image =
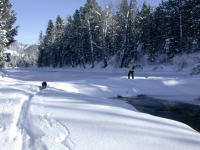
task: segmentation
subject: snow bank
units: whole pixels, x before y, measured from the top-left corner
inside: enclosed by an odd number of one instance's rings
[[[200,140],[200,134],[185,124],[175,121],[157,117],[143,113],[138,112],[135,108],[123,102],[111,99],[117,95],[128,96],[133,96],[139,94],[151,94],[157,96],[167,96],[191,103],[194,97],[199,97],[200,79],[196,77],[186,76],[162,76],[162,72],[154,76],[150,76],[145,72],[136,72],[136,76],[135,80],[127,80],[127,70],[116,71],[112,70],[106,72],[95,70],[86,70],[68,69],[56,70],[48,68],[44,69],[23,69],[17,68],[15,69],[8,69],[4,70],[5,77],[0,77],[0,145],[6,150],[87,150],[131,150],[135,148],[139,150],[189,150],[199,150]],[[39,87],[42,81],[47,81],[48,85],[46,89],[40,91]]]
[[[159,72],[163,72],[167,74],[168,74],[169,71],[172,75],[173,72],[178,74],[187,75],[196,75],[200,74],[200,54],[198,51],[197,53],[187,54],[181,54],[176,56],[172,59],[171,60],[165,59],[167,60],[163,61],[163,56],[161,56],[157,59],[161,59],[160,62],[155,63],[150,65],[149,62],[145,61],[143,61],[147,63],[137,64],[140,66],[142,66],[142,70],[144,71]]]

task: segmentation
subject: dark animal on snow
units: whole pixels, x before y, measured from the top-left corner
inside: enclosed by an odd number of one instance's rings
[[[43,82],[42,83],[42,89],[46,88],[47,86],[47,82],[45,81]]]

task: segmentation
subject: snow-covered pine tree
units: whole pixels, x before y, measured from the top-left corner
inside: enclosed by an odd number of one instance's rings
[[[64,28],[64,21],[60,16],[59,14],[56,19],[55,30],[55,42],[57,39],[58,41],[60,37],[61,38]]]
[[[115,12],[113,11],[114,7],[113,8],[112,0],[108,0],[107,4],[105,1],[106,8],[105,10],[107,22],[107,30],[106,41],[108,53],[108,57],[114,56],[117,50],[116,45],[116,27],[117,23],[115,15]]]
[[[128,50],[125,56],[126,58],[124,62],[124,66],[128,66],[129,62],[132,60],[136,60],[137,58],[137,44],[136,37],[135,20],[136,16],[138,12],[137,8],[137,4],[136,0],[130,0],[129,9],[128,26],[127,31],[128,29],[128,43],[127,47]]]
[[[39,43],[38,50],[39,52],[37,61],[37,65],[38,67],[42,67],[42,62],[43,64],[42,60],[43,62],[44,49],[43,51],[44,47],[44,36],[42,31],[40,31],[39,36],[38,45]]]
[[[122,0],[118,11],[116,17],[118,23],[117,28],[117,38],[116,42],[118,49],[118,57],[120,61],[119,62],[120,67],[124,67],[128,65],[129,61],[133,59],[134,57],[134,48],[136,44],[135,37],[135,28],[134,23],[135,25],[135,19],[137,12],[137,4],[135,0],[131,0],[129,4],[127,0]]]
[[[7,45],[6,44],[8,41],[6,34],[7,33],[5,29],[4,31],[4,27],[5,25],[1,20],[0,23],[0,60],[1,62],[3,58],[2,57],[2,52],[3,48]]]
[[[39,37],[38,44],[41,44],[43,42],[44,38],[43,32],[41,31],[40,30]]]
[[[197,51],[199,42],[198,38],[200,34],[200,20],[199,22],[200,14],[200,1],[192,0],[188,1],[184,0],[185,1],[182,1],[181,5],[182,19],[182,32],[183,36],[182,43],[183,52],[192,52]]]
[[[16,16],[14,11],[11,9],[12,7],[10,0],[0,0],[0,61],[1,67],[3,64],[3,60],[2,51],[5,46],[7,46],[14,41],[14,37],[17,33],[17,27],[13,27],[13,23],[14,24],[16,20]]]
[[[54,26],[53,21],[51,20],[49,20],[47,30],[46,28],[46,33],[43,40],[42,45],[41,43],[39,47],[38,50],[39,48],[39,53],[38,66],[42,67],[43,66],[50,66],[54,63],[52,63],[53,59],[53,43],[55,39]]]
[[[169,24],[170,24],[167,16],[165,12],[165,9],[161,3],[154,11],[153,13],[152,28],[152,47],[153,49],[152,54],[155,59],[159,57],[158,56],[162,55],[163,59],[162,59],[158,61],[162,62],[166,61],[168,57],[167,56],[166,52],[168,51],[169,47],[170,46],[167,46],[166,42],[168,39],[168,33],[170,32],[170,28]]]
[[[71,28],[69,28],[71,33],[69,34],[70,36],[70,44],[69,42],[70,47],[69,52],[68,50],[69,54],[68,57],[70,61],[70,65],[73,67],[74,67],[80,64],[80,53],[79,55],[81,44],[81,30],[80,13],[77,9],[73,15],[74,16],[69,18],[71,19],[67,22],[71,22],[71,26],[68,26]]]
[[[200,16],[200,1],[198,0],[192,0],[191,4],[193,9],[192,9],[191,13],[193,20],[192,18],[193,23],[192,27],[194,32],[193,33],[193,37],[194,39],[192,43],[198,46],[194,47],[196,48],[196,51],[200,51],[200,18],[199,20]]]
[[[73,19],[74,29],[74,49],[76,53],[77,57],[76,55],[76,65],[81,65],[79,66],[85,68],[85,62],[84,45],[84,29],[83,14],[82,9],[83,9],[81,6],[80,10],[76,10],[74,16],[73,15],[74,21]]]
[[[114,54],[115,34],[115,21],[113,11],[112,1],[111,0],[109,1],[104,1],[105,5],[105,10],[102,12],[101,17],[102,20],[101,25],[101,37],[102,35],[101,44],[102,57],[101,60],[103,61],[104,65],[103,67],[107,67],[110,56],[113,56]]]
[[[58,45],[57,48],[59,48],[59,56],[58,60],[59,59],[57,63],[57,66],[61,67],[65,65],[69,65],[71,64],[69,60],[70,56],[70,51],[71,47],[70,44],[73,37],[73,31],[72,18],[70,15],[67,19],[67,21],[65,25],[64,26],[63,31],[58,41]]]
[[[73,48],[72,44],[74,39],[74,33],[73,20],[72,16],[69,16],[67,20],[67,23],[64,30],[63,39],[62,37],[63,42],[62,51],[63,55],[62,62],[63,60],[62,65],[69,65],[74,66],[74,62],[73,59],[75,54],[73,52]]]
[[[98,50],[102,48],[100,47],[101,39],[101,35],[100,37],[101,31],[100,24],[102,23],[101,20],[101,16],[102,12],[101,8],[96,1],[97,0],[87,0],[87,1],[83,9],[84,15],[84,20],[85,20],[88,33],[88,39],[85,41],[89,41],[88,42],[87,46],[88,45],[90,52],[89,50],[86,57],[90,62],[92,66],[91,66],[93,69],[95,60],[98,61],[102,60],[101,59],[102,51],[100,51]]]
[[[192,35],[198,39],[199,47],[199,51],[200,49],[200,18],[199,20],[200,16],[200,1],[198,0],[193,0],[193,3],[191,4],[193,9],[191,13],[192,13],[193,23],[194,31],[194,35]]]
[[[105,68],[111,56],[118,55],[118,66],[122,67],[126,67],[130,60],[134,59],[136,60],[145,55],[149,55],[149,60],[155,62],[159,55],[164,55],[167,61],[175,55],[181,52],[191,52],[199,50],[200,33],[199,12],[200,5],[198,0],[168,0],[164,1],[155,9],[145,3],[139,12],[137,9],[136,4],[136,0],[121,0],[120,6],[118,10],[114,12],[112,10],[112,5],[106,5],[105,10],[102,11],[96,0],[87,0],[86,4],[74,13],[73,17],[70,16],[67,23],[64,27],[63,31],[60,30],[59,35],[62,36],[57,36],[56,26],[54,38],[49,44],[49,35],[48,31],[39,47],[41,54],[38,60],[43,63],[43,66],[51,65],[56,66],[60,66],[69,65],[74,67],[78,65],[85,67],[86,64],[91,64],[93,68],[96,62],[104,61],[104,66]],[[59,24],[58,20],[55,24]]]
[[[62,43],[61,41],[62,37],[62,33],[63,35],[65,25],[64,24],[64,20],[58,15],[56,19],[55,29],[54,33],[55,31],[55,40],[53,44],[53,47],[54,49],[52,53],[53,53],[52,57],[53,55],[53,67],[55,67],[59,65],[61,60],[60,58],[62,57],[62,50],[61,52],[62,47],[61,49]]]
[[[141,10],[136,17],[136,26],[138,42],[141,44],[142,44],[142,52],[139,53],[144,53],[141,55],[148,55],[150,61],[154,61],[154,55],[153,42],[152,37],[153,39],[153,21],[152,23],[153,18],[153,14],[152,7],[145,2],[144,2]]]
[[[178,53],[180,53],[181,52],[180,43],[181,36],[183,35],[182,33],[183,31],[179,30],[183,27],[180,27],[182,23],[181,21],[180,23],[180,9],[179,5],[180,5],[179,1],[175,0],[168,0],[170,1],[163,2],[163,3],[165,10],[165,15],[168,19],[167,18],[168,22],[165,22],[165,24],[168,23],[169,27],[167,34],[166,42],[170,41],[169,42],[170,44],[169,46],[169,50],[166,52],[170,58],[171,58]]]
[[[116,43],[118,51],[117,54],[119,65],[121,67],[125,66],[124,65],[124,62],[126,58],[125,59],[125,54],[128,50],[127,51],[128,45],[128,22],[129,12],[129,8],[128,1],[126,0],[122,0],[120,4],[119,10],[117,12],[116,17],[117,23],[116,30],[117,28]]]

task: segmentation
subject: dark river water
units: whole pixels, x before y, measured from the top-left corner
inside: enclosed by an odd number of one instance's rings
[[[200,132],[200,106],[198,105],[189,104],[181,102],[179,102],[171,100],[163,100],[154,98],[149,96],[143,95],[139,95],[135,97],[124,97],[118,96],[117,99],[125,101],[130,104],[134,106],[138,111],[150,114],[164,118],[166,118],[179,121],[180,122],[182,122],[188,125],[197,131]]]

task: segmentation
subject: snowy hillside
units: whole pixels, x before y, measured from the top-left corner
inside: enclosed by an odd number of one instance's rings
[[[134,150],[132,149],[143,150],[199,150],[200,146],[200,134],[185,124],[175,121],[157,117],[143,113],[138,112],[135,108],[123,102],[110,98],[118,95],[127,96],[133,96],[139,94],[150,94],[156,96],[160,96],[164,95],[173,97],[180,101],[184,101],[190,103],[200,104],[200,102],[194,99],[199,98],[200,78],[174,73],[165,74],[157,72],[150,75],[146,72],[137,71],[135,80],[128,80],[126,76],[127,72],[120,70],[78,70],[73,69],[69,70],[57,69],[29,69],[25,70],[21,69],[7,69],[2,72],[4,72],[4,77],[0,77],[0,140],[1,150]],[[46,89],[40,91],[39,87],[42,81],[47,81],[48,85]]]
[[[19,67],[36,66],[38,54],[38,46],[36,45],[26,45],[16,42],[15,42],[11,44],[11,45],[4,49],[4,53],[10,53],[11,57],[9,62],[6,62],[5,67]]]
[[[166,74],[170,73],[174,73],[188,75],[199,75],[200,73],[200,53],[198,52],[194,53],[188,54],[182,54],[178,55],[171,59],[165,59],[165,57],[163,55],[158,57],[158,61],[153,63],[151,63],[147,60],[148,58],[146,57],[142,57],[139,62],[138,60],[136,63],[136,67],[137,69],[142,71],[143,72],[155,73],[158,72],[165,72]],[[110,64],[113,65],[113,63],[111,60]]]

